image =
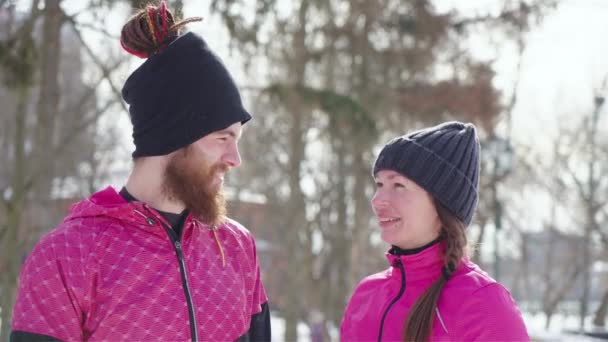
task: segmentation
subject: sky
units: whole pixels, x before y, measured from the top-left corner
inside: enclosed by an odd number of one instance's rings
[[[502,49],[494,66],[497,73],[495,85],[509,94],[514,81],[519,78],[518,101],[513,114],[513,139],[529,144],[531,138],[536,138],[535,144],[549,144],[551,139],[538,139],[546,134],[553,135],[557,132],[551,130],[557,120],[567,120],[571,116],[587,115],[591,112],[594,90],[601,88],[603,79],[608,76],[608,46],[605,42],[608,35],[608,0],[561,0],[556,10],[551,11],[544,19],[540,26],[534,28],[527,36],[521,71],[518,75],[516,68],[518,57],[513,49]],[[448,10],[457,6],[460,10],[474,14],[495,13],[498,9],[495,0],[459,1],[454,0],[438,1],[438,10]],[[481,56],[496,57],[496,52],[479,45],[471,47]],[[603,119],[603,124],[608,126],[608,120]]]
[[[567,0],[554,14],[547,18],[541,29],[531,35],[529,48],[524,57],[521,89],[518,95],[520,99],[516,112],[514,126],[523,130],[531,135],[550,125],[558,118],[566,120],[569,116],[588,115],[592,112],[594,91],[600,91],[606,96],[606,89],[601,89],[603,81],[608,75],[608,46],[605,42],[608,35],[608,2],[595,0]],[[608,127],[605,110],[602,121],[604,129]],[[535,120],[526,121],[531,116],[537,116]]]

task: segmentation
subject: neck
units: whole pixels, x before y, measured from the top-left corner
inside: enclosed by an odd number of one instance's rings
[[[185,205],[181,201],[169,198],[163,190],[163,174],[167,160],[166,156],[157,156],[153,157],[144,157],[140,158],[136,161],[125,186],[129,193],[139,200],[158,210],[166,212],[179,214],[185,209]]]

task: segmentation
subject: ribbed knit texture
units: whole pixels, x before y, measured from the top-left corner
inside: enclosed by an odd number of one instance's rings
[[[480,147],[474,124],[453,121],[417,131],[396,138],[388,142],[381,151],[374,165],[373,172],[374,176],[381,170],[392,170],[400,173],[409,178],[426,190],[467,225],[471,222],[477,205],[478,197],[479,169],[479,159]]]
[[[178,38],[163,51],[150,57],[137,69],[128,78],[122,90],[123,99],[130,105],[129,111],[133,129],[133,140],[136,147],[132,157],[164,155],[186,146],[212,132],[226,128],[237,122],[246,123],[252,116],[244,109],[238,89],[230,74],[221,61],[210,49],[202,37],[190,32]]]

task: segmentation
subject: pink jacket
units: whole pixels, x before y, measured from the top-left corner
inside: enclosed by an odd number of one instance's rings
[[[251,316],[259,312],[267,299],[261,280],[254,239],[245,228],[230,220],[215,231],[189,216],[184,224],[181,242],[173,243],[160,222],[166,222],[156,211],[139,202],[128,203],[110,187],[71,207],[70,214],[60,226],[41,239],[28,257],[21,274],[18,295],[12,321],[12,330],[16,331],[46,335],[65,341],[99,340],[112,341],[190,341],[194,328],[200,340],[219,341],[235,340],[249,329]],[[186,283],[177,256],[179,250],[183,255]],[[184,283],[188,285],[192,306],[188,302]],[[190,327],[191,316],[196,324]]]
[[[383,341],[401,341],[404,327],[404,321],[411,307],[428,286],[441,276],[443,243],[437,243],[415,254],[397,256],[387,253],[387,257],[393,266],[386,270],[363,279],[356,288],[347,306],[341,326],[341,341],[378,341],[381,328]],[[519,309],[507,290],[503,286],[492,279],[475,264],[467,260],[463,260],[452,277],[445,285],[439,299],[433,322],[431,340],[436,341],[530,341]]]

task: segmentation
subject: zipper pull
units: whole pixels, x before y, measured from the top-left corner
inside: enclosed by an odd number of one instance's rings
[[[136,209],[133,210],[133,211],[144,218],[148,225],[153,226],[156,224],[155,220],[142,213]]]
[[[177,250],[181,250],[181,243],[179,241],[175,241],[174,244],[174,245]]]

